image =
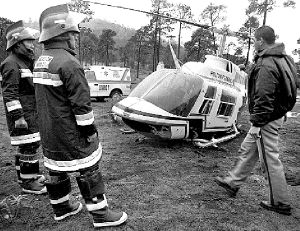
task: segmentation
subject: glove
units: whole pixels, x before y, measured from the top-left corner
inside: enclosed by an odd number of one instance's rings
[[[260,129],[261,131],[260,127],[251,126],[249,132],[248,133],[255,139],[261,138],[260,137]]]
[[[94,142],[97,138],[98,137],[98,133],[94,133],[93,135],[87,137],[87,141],[90,143]]]
[[[21,117],[15,121],[15,128],[20,129],[28,129],[28,125],[23,116]]]
[[[98,135],[98,132],[96,126],[93,124],[89,125],[83,126],[78,126],[78,128],[81,134],[86,138],[89,143],[90,143],[97,139]]]

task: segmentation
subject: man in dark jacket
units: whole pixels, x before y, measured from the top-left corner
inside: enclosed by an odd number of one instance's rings
[[[49,171],[50,181],[46,185],[53,211],[55,220],[61,220],[71,215],[77,214],[83,206],[80,202],[70,204],[71,182],[68,172],[80,172],[76,179],[87,209],[92,216],[94,227],[114,226],[119,225],[126,221],[128,215],[123,212],[114,212],[109,209],[105,194],[105,187],[99,167],[102,152],[102,148],[94,122],[94,116],[91,104],[89,87],[83,69],[75,57],[75,40],[79,32],[78,25],[83,18],[79,15],[69,11],[67,4],[49,7],[41,13],[40,21],[41,34],[39,40],[44,46],[43,52],[36,62],[33,73],[36,90],[37,107],[42,145],[45,158],[44,165]]]
[[[8,127],[11,139],[11,144],[18,147],[18,153],[15,154],[15,165],[19,182],[23,192],[27,193],[38,194],[46,193],[46,188],[43,182],[46,178],[39,174],[39,160],[37,152],[39,145],[40,137],[38,129],[36,108],[35,93],[32,77],[32,73],[34,61],[34,45],[33,41],[37,38],[38,31],[24,27],[23,21],[18,21],[8,27],[6,33],[7,45],[6,49],[10,55],[1,63],[0,70],[3,78],[2,83],[3,98]]]
[[[269,180],[270,194],[270,200],[259,203],[263,208],[287,215],[291,215],[291,210],[285,177],[282,164],[279,159],[278,136],[278,131],[282,125],[286,113],[293,108],[296,101],[296,86],[295,81],[297,77],[295,65],[291,57],[286,54],[282,43],[279,44],[275,43],[275,34],[273,29],[268,26],[262,26],[255,31],[255,47],[256,53],[255,60],[255,64],[249,74],[248,87],[248,100],[251,126],[249,131],[243,142],[239,151],[239,159],[232,170],[228,172],[228,176],[223,178],[217,177],[216,182],[234,196],[242,184],[250,174],[259,158]]]

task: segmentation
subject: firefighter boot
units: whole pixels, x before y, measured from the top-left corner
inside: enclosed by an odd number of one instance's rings
[[[47,181],[46,185],[50,200],[50,203],[53,209],[54,213],[54,220],[59,221],[64,219],[68,217],[69,216],[74,215],[80,212],[82,208],[82,204],[80,202],[76,202],[73,204],[70,203],[69,198],[70,198],[71,186],[70,178],[66,175],[63,180],[61,177],[51,177],[51,183]]]
[[[32,155],[29,155],[21,154],[19,159],[20,167],[20,178],[21,182],[20,184],[24,193],[39,194],[43,194],[47,192],[44,181],[45,181],[45,177],[43,175],[39,175],[39,162],[38,157],[36,154]]]
[[[103,193],[103,195],[96,197],[94,197],[91,201],[89,200],[86,201],[86,206],[93,218],[93,224],[95,228],[98,227],[116,226],[120,225],[126,221],[127,219],[127,214],[124,212],[115,212],[109,209],[105,195]]]
[[[104,194],[104,185],[101,174],[100,172],[89,172],[76,178],[79,188],[84,199],[86,204],[87,209],[92,216],[93,220],[93,224],[95,228],[100,227],[117,226],[123,223],[127,220],[127,214],[124,212],[115,212],[109,209],[106,198]]]

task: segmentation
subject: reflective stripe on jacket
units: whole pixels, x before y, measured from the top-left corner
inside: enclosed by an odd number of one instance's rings
[[[91,143],[87,142],[86,135],[82,130],[82,128],[93,125],[94,121],[94,116],[91,104],[89,87],[85,77],[83,69],[65,41],[62,41],[46,45],[45,44],[43,53],[38,59],[35,65],[33,74],[36,87],[37,108],[39,119],[40,132],[45,160],[44,164],[47,168],[57,171],[77,171],[92,166],[100,160],[102,152],[101,144],[99,143],[99,139]]]

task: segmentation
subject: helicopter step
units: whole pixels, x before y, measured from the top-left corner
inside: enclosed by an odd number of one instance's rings
[[[233,127],[234,133],[221,137],[217,138],[212,138],[211,140],[201,139],[190,139],[194,144],[194,145],[199,147],[202,148],[208,147],[210,146],[217,147],[217,144],[230,140],[234,138],[238,135],[240,134],[240,133],[237,128],[236,125],[233,125]]]

